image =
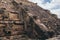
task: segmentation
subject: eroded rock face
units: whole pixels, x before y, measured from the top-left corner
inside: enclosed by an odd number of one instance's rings
[[[57,18],[57,16],[53,14],[51,14],[49,10],[46,10],[40,7],[36,3],[33,3],[26,0],[2,0],[0,1],[0,35],[2,38],[1,38],[2,40],[5,38],[5,39],[8,40],[8,39],[6,39],[6,38],[10,38],[10,40],[16,40],[13,37],[15,37],[20,40],[19,38],[19,35],[27,35],[23,37],[27,37],[27,38],[33,39],[34,38],[35,39],[36,38],[36,39],[43,39],[44,40],[48,38],[50,38],[54,36],[59,35],[60,34],[60,31],[59,28],[60,28],[60,19]],[[18,37],[16,37],[15,35],[18,35]],[[22,38],[21,36],[20,38]],[[3,37],[3,36],[5,36]],[[12,38],[11,37],[12,36]],[[7,37],[6,37],[7,36]],[[5,38],[6,37],[6,38]],[[3,39],[2,39],[3,38]]]

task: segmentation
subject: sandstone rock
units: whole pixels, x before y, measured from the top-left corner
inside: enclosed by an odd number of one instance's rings
[[[59,20],[55,14],[51,14],[49,10],[44,9],[40,7],[35,3],[30,2],[27,0],[1,0],[0,3],[0,32],[1,30],[0,35],[1,36],[0,39],[3,40],[26,40],[24,39],[30,40],[34,39],[38,40],[36,39],[40,40],[39,39],[43,40],[54,37],[54,36],[59,35],[60,35],[60,18]],[[21,36],[20,37],[20,35],[21,35]]]

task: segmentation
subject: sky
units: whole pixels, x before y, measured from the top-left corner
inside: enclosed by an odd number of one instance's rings
[[[38,3],[36,4],[45,9],[51,10],[49,11],[53,14],[55,14],[59,17],[57,18],[60,18],[60,0],[28,0],[35,3]]]

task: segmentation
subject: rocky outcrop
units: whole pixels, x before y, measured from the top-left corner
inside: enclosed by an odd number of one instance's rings
[[[44,40],[56,36],[56,35],[60,35],[60,30],[59,29],[60,28],[60,19],[57,18],[57,16],[55,14],[51,14],[49,10],[44,9],[40,7],[36,3],[33,3],[26,0],[2,0],[0,1],[0,37],[2,37],[3,38],[2,40],[4,39],[4,37],[7,37],[5,38],[6,40],[8,40],[8,39],[6,39],[6,38],[9,38],[11,40],[11,39],[15,40],[15,39],[13,39],[13,37],[16,37],[17,38],[17,40],[20,40],[19,38],[22,38],[22,36],[21,37],[19,35],[27,35],[23,37],[26,37],[30,39],[41,39],[41,40]],[[15,35],[17,35],[17,37]],[[12,35],[12,38],[11,38]],[[18,38],[17,38],[18,37]]]

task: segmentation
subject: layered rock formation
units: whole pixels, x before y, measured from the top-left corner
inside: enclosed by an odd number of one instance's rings
[[[9,39],[9,40],[16,40],[14,39],[14,36],[17,40],[20,40],[19,38],[25,37],[22,39],[27,38],[27,39],[41,39],[41,40],[44,40],[56,36],[60,34],[60,29],[59,29],[60,28],[60,19],[57,18],[57,16],[55,14],[51,14],[49,10],[46,10],[40,7],[36,3],[33,3],[26,0],[2,0],[0,1],[0,36],[2,40],[8,40]],[[21,39],[21,40],[23,40]],[[16,36],[17,35],[17,36]]]

